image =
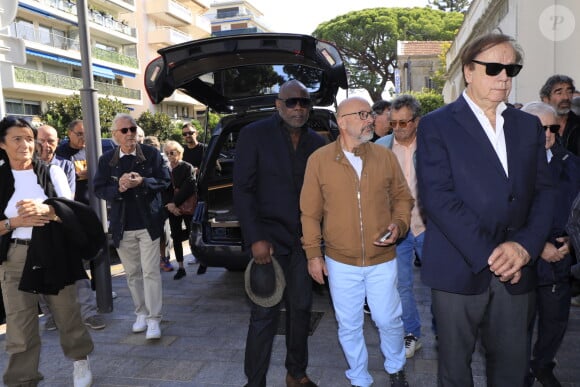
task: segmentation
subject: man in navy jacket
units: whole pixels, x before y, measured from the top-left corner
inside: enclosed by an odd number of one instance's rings
[[[526,353],[527,328],[534,302],[535,276],[534,263],[543,248],[552,221],[553,195],[552,179],[547,167],[544,131],[537,118],[505,105],[512,81],[521,68],[522,55],[512,38],[497,33],[478,37],[463,49],[461,58],[466,89],[456,101],[423,117],[419,124],[417,143],[417,176],[420,200],[427,216],[421,278],[432,290],[432,305],[438,333],[438,364],[439,386],[472,386],[471,357],[479,332],[486,351],[487,384],[495,386],[522,386],[528,361]]]
[[[286,307],[287,386],[316,386],[306,375],[308,360],[307,340],[309,328],[312,299],[312,282],[307,270],[307,262],[300,241],[301,233],[299,201],[307,159],[317,149],[326,143],[324,139],[306,126],[311,106],[310,96],[305,86],[297,80],[291,80],[281,86],[276,103],[277,113],[269,118],[255,122],[242,129],[236,147],[236,160],[234,168],[234,199],[235,211],[240,221],[244,242],[257,265],[271,263],[271,254],[275,255],[284,272],[286,283],[284,298]],[[280,304],[267,308],[253,303],[246,345],[245,370],[249,387],[265,387],[272,346],[277,327]]]

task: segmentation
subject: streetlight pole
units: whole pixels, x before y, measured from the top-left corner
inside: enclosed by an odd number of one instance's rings
[[[86,134],[86,149],[88,173],[88,181],[90,205],[100,218],[104,229],[108,229],[106,209],[102,200],[98,199],[94,194],[93,178],[97,169],[99,157],[102,153],[97,92],[93,85],[92,62],[90,54],[90,40],[87,5],[85,0],[77,0],[77,13],[78,19],[83,87],[80,91],[84,126]],[[113,311],[112,296],[112,290],[108,241],[106,241],[99,257],[94,261],[93,272],[96,291],[97,305],[100,312],[109,313]]]

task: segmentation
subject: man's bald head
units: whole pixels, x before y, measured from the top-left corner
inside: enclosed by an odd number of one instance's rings
[[[58,145],[58,134],[57,130],[53,127],[49,125],[43,125],[37,128],[37,145],[36,150],[39,157],[44,161],[50,163],[55,154],[56,149]]]

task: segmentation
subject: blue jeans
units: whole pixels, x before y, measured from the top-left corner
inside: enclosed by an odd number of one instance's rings
[[[389,373],[395,373],[403,369],[406,360],[403,336],[403,324],[401,320],[401,305],[399,296],[396,290],[397,269],[395,260],[372,266],[361,267],[349,265],[338,262],[327,256],[326,261],[330,291],[338,325],[338,337],[350,368],[345,373],[352,385],[369,386],[373,383],[373,379],[368,370],[368,354],[363,333],[364,316],[363,309],[365,295],[372,312],[371,316],[379,330],[381,351],[385,357],[384,368]]]
[[[421,322],[413,290],[414,278],[413,262],[415,253],[421,261],[422,257],[422,252],[424,237],[424,232],[415,237],[410,230],[406,237],[399,242],[396,247],[398,278],[397,290],[398,290],[402,305],[402,317],[405,334],[411,333],[417,338],[421,337]]]

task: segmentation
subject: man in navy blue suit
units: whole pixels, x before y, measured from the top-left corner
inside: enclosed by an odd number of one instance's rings
[[[422,270],[422,279],[432,290],[432,304],[438,332],[438,386],[473,386],[471,359],[479,332],[485,349],[487,384],[498,387],[523,385],[527,364],[526,335],[534,304],[535,275],[534,264],[546,241],[551,224],[554,192],[545,154],[545,134],[537,117],[506,106],[513,79],[522,68],[522,51],[511,37],[500,34],[487,34],[476,39],[462,49],[461,60],[466,89],[456,101],[424,117],[419,123],[417,143],[417,176],[420,198],[427,217]]]
[[[313,387],[317,385],[307,377],[308,353],[307,342],[312,301],[312,281],[308,273],[306,257],[300,241],[301,233],[299,201],[307,159],[315,150],[325,144],[324,139],[306,126],[312,104],[308,90],[302,83],[292,79],[281,86],[276,101],[277,112],[270,117],[253,123],[242,129],[236,145],[236,161],[234,166],[233,193],[235,211],[240,222],[245,244],[257,265],[270,263],[273,253],[283,270],[286,283],[284,298],[286,310],[286,338],[287,354],[285,363],[287,370],[286,383],[288,387]],[[265,387],[273,341],[277,328],[280,304],[270,307],[264,307],[253,303],[245,353],[245,372],[248,379],[247,387]]]

